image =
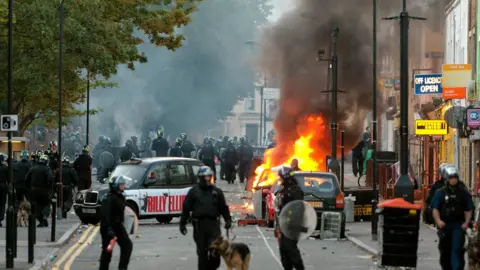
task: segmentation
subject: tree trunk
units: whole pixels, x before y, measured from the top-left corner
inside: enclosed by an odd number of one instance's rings
[[[35,119],[35,115],[33,114],[29,114],[24,117],[20,119],[19,120],[20,123],[19,128],[19,136],[22,138],[26,130]]]

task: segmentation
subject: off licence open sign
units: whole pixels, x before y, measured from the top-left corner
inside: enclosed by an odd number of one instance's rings
[[[448,132],[448,127],[446,121],[442,120],[416,120],[415,134],[418,135],[446,135]]]
[[[425,95],[438,94],[442,94],[442,74],[418,74],[416,75],[415,76],[415,95]]]

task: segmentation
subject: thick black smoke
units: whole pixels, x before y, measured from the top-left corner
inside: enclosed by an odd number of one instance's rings
[[[275,78],[281,82],[281,91],[280,110],[274,124],[277,132],[277,142],[291,144],[298,136],[295,131],[300,120],[311,114],[321,114],[329,124],[331,112],[330,95],[321,91],[329,89],[328,62],[316,62],[318,48],[326,51],[324,58],[328,58],[331,47],[331,36],[334,26],[339,28],[337,47],[338,61],[338,89],[342,91],[338,96],[338,124],[340,130],[344,130],[347,147],[353,146],[364,131],[365,120],[372,107],[372,88],[373,83],[372,74],[372,0],[295,0],[296,7],[282,17],[274,24],[263,29],[260,36],[262,47],[260,63],[262,70],[266,70],[270,77]],[[389,29],[396,21],[381,21],[382,17],[398,16],[401,8],[401,1],[378,1],[378,46],[380,51],[393,38],[398,39],[398,26],[395,26],[393,35]],[[421,0],[411,4],[409,8],[414,16],[428,16],[436,22],[443,4],[443,0]],[[324,139],[318,142],[321,148],[328,149],[330,142],[328,131]],[[384,108],[383,97],[378,93],[378,108],[380,114]]]

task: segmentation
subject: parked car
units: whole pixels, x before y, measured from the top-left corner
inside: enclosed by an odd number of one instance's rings
[[[315,210],[317,214],[317,224],[315,230],[320,230],[321,226],[321,218],[323,212],[338,212],[342,213],[341,235],[343,238],[345,231],[344,195],[341,191],[338,179],[335,174],[323,172],[314,172],[298,171],[294,173],[295,178],[302,189],[304,193],[304,200],[310,204]],[[277,178],[277,180],[270,190],[267,201],[272,200],[272,205],[266,210],[270,212],[273,211],[273,223],[274,231],[277,237],[278,230],[279,200],[278,192],[281,190],[281,180]],[[272,218],[269,214],[269,219]]]
[[[188,192],[197,182],[196,174],[199,168],[203,165],[199,160],[187,158],[163,157],[154,157],[156,158],[137,159],[133,159],[119,164],[109,177],[119,176],[123,175],[132,179],[132,183],[128,183],[125,191],[126,203],[137,215],[141,219],[155,218],[162,223],[169,223],[175,217],[179,217],[181,213],[184,200]],[[81,191],[76,195],[74,202],[74,211],[83,223],[90,223],[95,224],[99,222],[101,218],[101,214],[100,210],[101,202],[109,189],[108,184],[104,184],[97,190],[92,189]]]

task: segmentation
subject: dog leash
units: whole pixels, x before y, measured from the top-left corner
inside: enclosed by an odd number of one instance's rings
[[[226,231],[226,235],[229,240],[234,241],[236,237],[236,236],[233,232],[232,230],[232,234],[233,236],[230,240],[230,230],[232,229],[227,229]]]

